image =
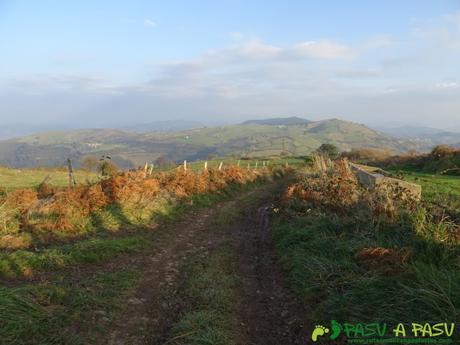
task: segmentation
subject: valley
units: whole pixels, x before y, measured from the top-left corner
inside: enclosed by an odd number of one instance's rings
[[[284,156],[296,156],[307,155],[324,143],[336,144],[341,150],[348,150],[359,147],[384,148],[397,152],[430,148],[417,143],[394,138],[371,129],[363,125],[335,119],[313,122],[294,117],[282,119],[250,121],[242,124],[217,127],[205,127],[179,131],[138,133],[108,129],[95,129],[42,133],[0,142],[0,164],[18,168],[39,166],[46,167],[62,166],[67,158],[71,158],[77,167],[85,157],[94,157],[98,159],[101,155],[109,155],[121,168],[130,168],[142,166],[147,162],[154,163],[160,158],[172,162],[201,160],[216,157],[245,157],[252,158],[283,155]]]

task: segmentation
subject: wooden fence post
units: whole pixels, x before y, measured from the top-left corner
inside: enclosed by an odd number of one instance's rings
[[[184,160],[183,166],[185,173],[187,170],[187,162],[188,161]]]
[[[240,160],[238,160],[237,165],[239,168],[240,166]]]
[[[67,161],[68,173],[69,183],[69,187],[72,187],[72,185],[76,186],[76,183],[73,172],[73,168],[72,163],[70,158],[68,158]]]
[[[204,170],[207,171],[208,162],[206,161],[205,160],[204,166]]]
[[[154,166],[153,162],[150,166],[149,175],[152,175],[154,167]]]
[[[222,168],[223,162],[221,161],[218,168],[219,172]]]

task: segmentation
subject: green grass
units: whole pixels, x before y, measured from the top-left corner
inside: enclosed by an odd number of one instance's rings
[[[395,324],[399,322],[424,321],[458,321],[460,317],[460,278],[458,257],[460,248],[437,242],[434,233],[418,231],[408,224],[391,225],[374,227],[368,222],[361,222],[353,217],[347,218],[313,212],[311,215],[290,219],[279,218],[273,228],[273,235],[279,255],[289,271],[289,278],[293,287],[306,303],[313,307],[312,320],[328,322],[332,319],[348,322],[362,322],[379,321]],[[356,257],[357,251],[369,247],[381,247],[394,249],[409,248],[413,253],[406,270],[389,276],[382,271],[369,269],[360,264]]]
[[[170,338],[165,342],[169,344],[206,345],[210,344],[221,345],[234,344],[238,343],[239,331],[236,300],[238,300],[237,292],[238,280],[234,267],[235,255],[232,248],[222,248],[205,258],[194,258],[182,269],[188,277],[179,292],[182,300],[187,301],[188,309],[184,311],[172,329]]]
[[[13,252],[6,252],[0,253],[0,276],[7,278],[13,278],[31,274],[37,271],[52,271],[74,265],[86,263],[94,263],[106,260],[121,254],[131,253],[144,248],[148,245],[147,236],[139,236],[132,235],[124,238],[105,238],[93,239],[82,241],[72,244],[43,249],[39,251],[17,250]]]
[[[100,273],[90,279],[74,282],[71,278],[63,276],[56,280],[33,285],[26,285],[19,287],[0,287],[0,344],[35,345],[80,345],[92,343],[97,336],[117,313],[121,308],[124,296],[135,285],[139,278],[139,273],[127,270],[113,273]]]
[[[405,180],[419,184],[422,186],[422,196],[424,201],[438,206],[455,215],[460,219],[460,176],[438,175],[431,174],[408,170],[394,170],[392,172],[398,175],[402,175]]]
[[[428,200],[436,199],[437,196],[442,195],[448,195],[458,197],[460,198],[460,176],[441,175],[437,175],[419,172],[399,170],[400,171],[392,171],[395,173],[402,173],[405,179],[412,182],[422,185],[423,196]]]
[[[54,186],[68,186],[68,174],[66,170],[52,169],[13,169],[2,167],[0,167],[0,188],[6,189],[7,191],[19,188],[31,188],[35,189],[48,175],[49,177],[48,183]],[[93,181],[97,179],[97,175],[93,173],[78,170],[74,173],[77,183],[84,183],[87,181]]]

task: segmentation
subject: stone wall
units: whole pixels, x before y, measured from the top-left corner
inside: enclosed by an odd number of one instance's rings
[[[406,190],[414,199],[419,200],[421,199],[421,194],[422,190],[421,186],[416,184],[404,181],[399,179],[388,177],[380,173],[374,173],[367,171],[360,166],[350,163],[350,167],[355,174],[360,184],[370,189],[374,189],[384,184],[389,185],[397,186]]]

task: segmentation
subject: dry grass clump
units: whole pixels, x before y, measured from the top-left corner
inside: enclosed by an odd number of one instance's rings
[[[101,184],[103,192],[107,197],[109,203],[117,203],[121,204],[126,203],[135,203],[145,198],[154,198],[160,189],[160,182],[154,178],[144,178],[144,173],[136,171],[134,172],[127,172],[116,175],[102,181]]]
[[[393,275],[398,274],[405,270],[408,262],[413,252],[408,248],[402,248],[398,250],[380,247],[362,248],[356,255],[355,257],[359,264],[367,270],[373,270],[381,272],[387,275]]]
[[[388,220],[392,221],[396,220],[400,210],[412,212],[417,208],[418,202],[410,192],[400,185],[394,184],[381,184],[378,189],[368,190],[362,193],[361,198],[362,201],[371,212],[373,217],[377,217],[382,216]]]
[[[0,236],[0,249],[25,249],[31,246],[32,242],[31,237],[26,234],[19,234],[17,235],[6,235]]]
[[[159,174],[158,178],[161,188],[164,189],[176,197],[185,197],[190,195],[211,192],[215,192],[224,188],[228,185],[233,183],[238,184],[244,184],[255,180],[260,174],[251,170],[246,170],[236,166],[232,166],[217,170],[209,170],[197,172],[180,169],[175,170],[174,173],[165,173]]]
[[[205,173],[198,173],[191,171],[185,171],[181,169],[177,169],[172,173],[164,173],[159,176],[160,187],[168,191],[172,195],[179,198],[185,197],[193,194],[202,193],[206,192],[208,188],[208,182],[205,176]]]
[[[356,204],[359,198],[360,187],[354,175],[351,171],[346,160],[340,160],[335,163],[330,163],[330,167],[327,171],[322,170],[320,175],[314,174],[309,176],[302,181],[288,187],[282,198],[286,202],[292,198],[297,199],[311,203],[315,206],[321,206],[339,213],[343,213],[347,211],[350,206]]]
[[[347,159],[341,159],[332,163],[330,168],[326,170],[321,170],[320,174],[316,173],[312,173],[299,182],[289,186],[284,193],[282,199],[285,203],[298,201],[307,203],[307,208],[312,206],[317,207],[340,214],[360,214],[367,213],[367,216],[375,220],[382,218],[393,221],[399,213],[400,210],[413,210],[416,205],[416,201],[401,186],[384,185],[372,190],[366,189],[359,185],[355,175],[351,170]]]
[[[27,227],[28,222],[29,210],[37,204],[38,200],[38,196],[35,191],[28,189],[18,189],[2,197],[0,204],[0,234],[4,235],[17,234],[21,228]],[[14,242],[11,237],[4,238],[4,243],[10,243]]]
[[[107,203],[107,199],[100,184],[86,186],[78,186],[73,188],[57,190],[53,195],[47,198],[38,200],[35,204],[29,207],[27,221],[24,227],[29,228],[49,231],[51,232],[55,230],[70,232],[76,231],[87,222],[86,218],[92,213],[104,207]]]
[[[17,189],[7,195],[5,202],[6,207],[10,206],[8,207],[18,210],[22,215],[26,213],[31,207],[37,203],[38,199],[38,195],[34,190],[28,189]]]
[[[39,199],[44,199],[52,196],[56,193],[57,189],[49,184],[45,182],[43,182],[39,184],[37,190],[37,194]]]

